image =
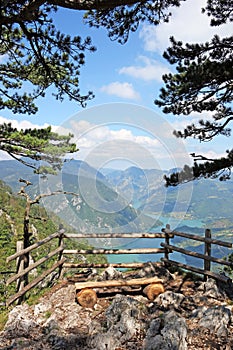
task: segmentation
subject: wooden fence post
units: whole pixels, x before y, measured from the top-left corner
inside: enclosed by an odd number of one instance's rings
[[[204,254],[209,257],[211,257],[211,243],[207,242],[205,242],[205,250]],[[204,270],[206,271],[210,271],[211,269],[211,261],[209,260],[204,260]],[[207,239],[211,239],[211,231],[210,229],[206,229],[205,232],[205,238]],[[209,277],[205,276],[205,280],[206,279]]]
[[[171,230],[170,229],[170,225],[168,224],[166,224],[166,228],[164,229],[163,230],[164,234],[165,232],[165,244],[169,245],[170,243],[170,234]],[[165,259],[169,260],[169,249],[167,248],[165,248],[165,254],[164,252]]]
[[[61,246],[63,249],[64,243],[63,245],[64,234],[65,230],[61,229],[63,230],[60,230],[59,240],[58,245],[59,249]],[[58,274],[58,278],[59,280],[62,276],[63,265],[60,265],[59,268]],[[58,262],[63,259],[63,250],[61,250],[58,257]]]
[[[21,273],[24,269],[24,256],[19,256],[16,260],[16,273]],[[16,286],[17,292],[19,292],[23,289],[25,285],[25,282],[24,275],[17,280],[17,288]],[[22,241],[17,241],[16,244],[16,249],[17,253],[24,249],[24,242]],[[19,304],[23,301],[21,296],[21,299],[18,300],[18,304]]]

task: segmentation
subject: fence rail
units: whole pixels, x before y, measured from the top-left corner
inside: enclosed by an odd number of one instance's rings
[[[145,264],[140,262],[132,263],[84,263],[80,262],[76,263],[72,262],[68,262],[66,256],[75,255],[79,258],[80,255],[93,254],[101,254],[105,255],[116,254],[163,254],[164,256],[161,260],[167,265],[172,265],[223,281],[228,283],[231,279],[228,277],[211,271],[211,261],[223,265],[233,267],[233,263],[228,261],[211,256],[211,245],[215,244],[229,248],[232,248],[232,243],[219,240],[212,238],[210,230],[205,230],[205,236],[200,236],[171,230],[169,224],[164,228],[161,233],[102,233],[98,234],[92,233],[66,233],[62,230],[51,235],[25,249],[20,248],[16,253],[7,258],[8,263],[16,258],[16,273],[7,280],[7,285],[16,281],[18,282],[17,293],[10,297],[7,301],[7,305],[11,305],[14,301],[19,300],[29,291],[41,282],[55,270],[59,267],[58,279],[61,274],[63,269],[82,268],[105,268],[111,265],[116,268],[142,268]],[[112,238],[135,238],[164,239],[164,242],[161,243],[161,248],[116,249],[65,249],[64,240],[77,239],[82,238]],[[58,239],[58,247],[25,269],[24,270],[22,262],[25,255],[49,242],[54,239]],[[198,253],[176,246],[169,241],[176,236],[205,243],[203,253]],[[31,271],[47,261],[57,255],[57,262],[51,267],[45,271],[39,276],[25,286],[22,281],[22,277],[26,275]],[[170,259],[170,255],[172,255],[173,251],[178,252],[184,255],[188,255],[203,260],[203,269],[178,262]]]
[[[112,254],[116,255],[121,254],[155,254],[164,253],[165,251],[165,249],[161,248],[139,248],[137,249],[90,249],[84,250],[86,249],[74,250],[65,250],[64,249],[63,254],[84,254],[82,255],[91,254],[95,254],[93,255],[99,254],[112,255]]]
[[[164,263],[168,265],[172,265],[201,274],[205,276],[213,277],[222,281],[227,282],[231,281],[230,277],[215,273],[211,271],[211,262],[215,262],[222,265],[229,266],[233,268],[233,263],[225,260],[216,258],[211,255],[211,245],[214,244],[228,248],[232,248],[233,244],[232,243],[219,240],[211,238],[211,231],[208,229],[205,230],[205,237],[176,231],[170,231],[170,225],[166,225],[166,228],[161,230],[166,234],[165,243],[161,243],[161,246],[165,248],[165,257],[161,259]],[[204,254],[195,252],[182,248],[174,246],[170,244],[170,239],[175,237],[177,236],[201,242],[204,242]],[[175,261],[170,259],[169,256],[173,251],[176,251],[186,255],[192,256],[203,260],[204,264],[204,268],[202,269]]]

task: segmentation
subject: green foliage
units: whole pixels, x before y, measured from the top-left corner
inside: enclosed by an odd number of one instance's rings
[[[229,118],[232,114],[232,109],[230,105],[232,98],[232,81],[233,77],[232,62],[232,43],[233,37],[220,39],[217,35],[211,41],[203,44],[185,44],[185,47],[182,42],[175,40],[172,36],[171,41],[172,46],[164,53],[164,57],[172,64],[176,64],[177,73],[173,74],[169,73],[164,75],[165,88],[161,89],[160,100],[155,101],[157,105],[162,106],[165,113],[172,113],[178,115],[182,114],[187,115],[193,112],[198,112],[209,111],[213,112],[213,118],[214,122],[209,122],[199,121],[200,127],[199,128],[192,125],[183,132],[175,135],[182,137],[186,137],[190,136],[197,137],[200,141],[210,139],[219,134],[227,135],[229,130],[226,127],[228,123],[224,126],[218,121],[224,118]]]
[[[155,25],[163,21],[167,22],[171,16],[170,7],[179,7],[184,0],[177,0],[139,1],[135,0],[111,1],[106,0],[100,1],[84,1],[80,2],[52,0],[49,3],[45,1],[31,2],[24,0],[19,3],[11,2],[5,2],[1,5],[0,26],[1,24],[0,53],[5,59],[0,66],[1,77],[0,84],[0,108],[8,108],[14,113],[36,113],[35,99],[39,96],[44,97],[47,89],[52,85],[56,88],[55,98],[62,101],[66,95],[71,100],[77,101],[82,105],[94,95],[90,92],[83,96],[79,92],[79,82],[80,68],[85,62],[84,51],[95,51],[89,37],[83,40],[78,35],[72,38],[56,29],[52,17],[59,7],[64,7],[79,11],[85,9],[84,20],[92,27],[105,27],[111,40],[117,40],[121,43],[125,43],[128,39],[130,32],[135,32],[141,23],[145,21]],[[222,15],[217,6],[209,0],[206,9],[208,15],[213,15],[223,22],[228,10],[227,5],[224,0],[220,1],[224,10]],[[32,87],[31,92],[25,93],[25,83],[27,83],[27,90]]]
[[[87,12],[84,17],[89,26],[98,28],[102,26],[106,28],[109,36],[111,40],[118,40],[119,43],[124,44],[128,40],[130,32],[135,32],[138,28],[140,23],[147,21],[153,25],[157,25],[161,22],[168,22],[170,16],[169,7],[175,6],[179,6],[183,0],[162,0],[156,1],[136,1],[135,2],[129,1],[122,5],[122,2],[117,3],[117,0],[114,6],[110,5],[110,4],[104,8],[92,9]]]
[[[233,15],[232,4],[230,1],[226,0],[208,0],[207,3],[206,8],[201,10],[206,13],[211,17],[211,24],[212,26],[216,26],[222,24],[233,21]]]
[[[227,260],[227,261],[232,263],[232,266],[225,266],[223,270],[224,270],[224,271],[229,277],[233,278],[233,253],[229,254],[227,258],[224,259]]]
[[[16,292],[16,283],[13,283],[8,286],[6,286],[7,279],[16,273],[16,269],[15,260],[7,264],[5,259],[16,252],[16,242],[23,239],[23,223],[26,201],[24,198],[19,198],[11,193],[11,189],[0,180],[0,225],[1,229],[0,234],[0,245],[1,249],[0,260],[0,305],[1,313],[5,313],[5,300]],[[62,224],[66,232],[74,232],[74,229],[70,227],[54,214],[45,212],[45,209],[37,204],[36,204],[31,207],[30,216],[30,232],[31,230],[30,243],[32,244],[44,238],[57,231]],[[58,247],[58,240],[54,239],[46,244],[31,252],[31,258],[35,261],[37,261],[44,256]],[[67,239],[65,242],[65,248],[68,249],[94,249],[86,240],[76,241]],[[54,264],[58,259],[57,255],[41,265],[36,269],[36,274],[39,275]],[[106,262],[106,258],[100,255],[96,257],[92,255],[87,257],[87,262]],[[38,288],[27,294],[27,297],[32,296],[32,300],[36,299],[33,295],[41,295],[47,288]],[[35,278],[33,274],[29,274],[29,282]],[[73,257],[71,261],[76,261],[77,257]],[[0,319],[0,326],[1,328],[1,322],[5,321]]]
[[[93,97],[92,93],[90,92],[83,96],[79,92],[79,80],[80,68],[85,62],[84,52],[87,50],[91,51],[95,50],[89,37],[83,40],[79,36],[71,37],[62,33],[55,28],[50,15],[57,10],[56,6],[46,4],[42,2],[37,3],[25,1],[15,2],[9,1],[1,4],[1,8],[0,23],[1,27],[0,46],[0,55],[5,59],[1,61],[0,68],[0,109],[8,108],[14,113],[24,113],[33,114],[37,112],[37,108],[34,102],[36,98],[40,96],[44,97],[47,89],[53,85],[57,91],[54,94],[56,99],[62,101],[65,96],[80,103],[81,105],[85,105],[85,101]],[[27,88],[25,93],[25,82]]]
[[[231,177],[231,169],[233,165],[233,148],[231,151],[227,151],[227,156],[222,158],[204,162],[199,164],[195,161],[193,166],[185,165],[181,171],[173,173],[168,176],[165,175],[164,178],[166,182],[166,186],[176,186],[181,183],[185,183],[196,179],[205,178],[219,178],[220,181],[229,180]],[[204,161],[205,157],[201,157]]]
[[[209,112],[210,117],[205,120],[201,120],[196,124],[189,125],[182,131],[174,131],[175,136],[182,138],[186,138],[190,137],[195,138],[202,142],[211,140],[218,135],[230,136],[232,130],[229,126],[233,119],[233,112],[232,108],[233,92],[232,88],[233,80],[233,58],[232,51],[233,37],[219,38],[216,34],[210,42],[198,44],[183,43],[172,37],[171,42],[172,46],[167,49],[164,56],[170,64],[175,64],[177,73],[172,74],[170,73],[163,76],[165,87],[161,89],[160,97],[155,102],[158,106],[162,107],[164,113],[171,113],[175,115],[188,115],[194,112],[202,113]],[[230,172],[233,165],[232,158],[233,150],[230,150],[225,158],[217,159],[210,159],[192,154],[195,161],[208,161],[203,164],[199,164],[195,163],[193,167],[186,166],[181,172],[173,175],[169,178],[165,178],[168,186],[192,180],[196,178],[205,177],[218,177],[222,180],[230,179]],[[213,18],[211,20],[211,25],[219,25],[232,20],[233,7],[231,2],[223,0],[217,0],[213,1],[209,0],[206,7],[203,11]]]
[[[33,168],[36,173],[40,173],[47,174],[47,173],[54,174],[57,170],[61,168],[63,162],[62,158],[65,154],[77,151],[75,144],[70,142],[73,135],[72,134],[64,135],[60,135],[51,131],[51,127],[39,129],[32,129],[18,130],[12,127],[11,123],[7,124],[5,123],[0,126],[0,150],[4,151],[24,164]],[[19,157],[26,157],[23,159]]]

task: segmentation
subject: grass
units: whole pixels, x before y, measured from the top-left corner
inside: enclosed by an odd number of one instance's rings
[[[3,312],[1,309],[0,318],[0,331],[2,331],[3,330],[8,318],[9,310],[5,310],[7,309],[3,310]]]

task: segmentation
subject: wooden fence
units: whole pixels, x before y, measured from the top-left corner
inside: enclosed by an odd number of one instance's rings
[[[229,248],[232,248],[233,244],[232,243],[219,240],[211,238],[211,231],[208,229],[205,230],[205,237],[176,231],[171,231],[169,225],[166,225],[166,228],[161,230],[165,233],[165,243],[161,243],[161,245],[165,250],[165,257],[161,259],[165,264],[177,266],[184,269],[192,271],[196,273],[215,278],[224,282],[228,282],[232,280],[229,277],[222,274],[215,273],[211,271],[211,261],[222,265],[229,266],[233,268],[233,263],[228,261],[211,256],[211,248],[212,244]],[[204,253],[199,253],[184,249],[170,244],[170,239],[176,236],[181,237],[192,240],[198,241],[204,243]],[[190,256],[204,260],[203,261],[203,269],[198,268],[172,260],[171,260],[169,256],[173,251],[181,253],[181,254]]]
[[[66,233],[62,230],[51,235],[23,250],[20,241],[17,246],[17,252],[6,259],[8,263],[16,258],[16,273],[7,280],[7,285],[13,282],[17,281],[17,292],[7,300],[7,305],[11,305],[14,301],[19,300],[30,290],[52,273],[54,270],[59,269],[58,278],[61,274],[63,269],[82,268],[105,268],[111,265],[116,268],[139,268],[143,267],[144,263],[105,263],[101,264],[89,263],[73,263],[67,262],[66,256],[73,255],[101,254],[105,255],[116,254],[163,254],[164,258],[161,259],[165,265],[173,265],[188,270],[226,282],[232,281],[230,278],[224,275],[215,273],[211,271],[211,262],[233,267],[233,263],[211,256],[211,249],[212,243],[232,249],[232,243],[226,242],[211,238],[211,231],[207,229],[204,236],[200,236],[171,230],[169,224],[164,228],[161,233],[102,233],[98,234],[92,233],[79,233],[81,234]],[[128,238],[164,239],[164,243],[161,243],[161,248],[116,249],[65,249],[65,245],[64,241],[67,239],[80,239],[82,238],[89,239],[104,238],[108,238],[112,239],[117,238]],[[23,259],[25,255],[54,239],[58,239],[58,247],[45,256],[30,265],[28,268],[24,269]],[[187,250],[170,244],[170,240],[176,236],[201,242],[204,242],[204,249],[203,253],[199,253]],[[203,260],[203,269],[180,263],[169,258],[173,251],[186,255],[192,256]],[[50,268],[45,271],[28,284],[24,286],[25,276],[31,271],[50,259],[57,255],[57,262]]]

